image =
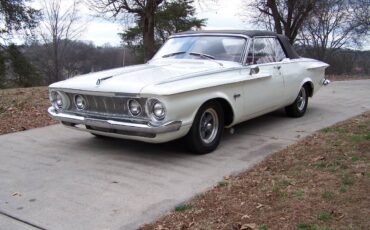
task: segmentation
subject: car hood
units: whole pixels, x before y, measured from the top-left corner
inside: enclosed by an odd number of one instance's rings
[[[230,62],[219,62],[204,60],[160,60],[158,61],[152,61],[146,64],[132,66],[119,68],[103,71],[82,75],[50,85],[50,88],[54,88],[78,90],[88,91],[111,92],[116,92],[132,94],[139,94],[144,87],[191,76],[206,74],[210,72],[216,72],[219,70],[240,66],[238,63]]]

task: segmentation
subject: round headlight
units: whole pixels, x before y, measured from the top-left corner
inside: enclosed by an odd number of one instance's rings
[[[134,116],[136,116],[140,115],[140,114],[142,110],[142,108],[139,102],[135,100],[131,99],[133,100],[129,100],[128,105],[130,113]]]
[[[84,97],[80,95],[76,95],[75,98],[75,104],[77,109],[79,110],[83,110],[85,109],[87,104],[85,99]]]
[[[58,93],[57,92],[56,99],[55,104],[56,104],[58,108],[62,108],[63,104],[63,100],[61,95]]]
[[[156,119],[161,120],[165,117],[166,113],[165,107],[164,104],[158,101],[153,104],[152,112]]]
[[[57,91],[52,91],[51,94],[51,99],[50,97],[53,107],[54,105],[54,108],[58,110],[59,109],[60,109],[64,108],[67,104],[67,102],[65,98],[62,94],[61,92]]]

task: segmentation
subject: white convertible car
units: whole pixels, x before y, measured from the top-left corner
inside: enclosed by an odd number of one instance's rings
[[[165,142],[184,137],[188,143],[189,149],[197,153],[207,153],[216,149],[220,141],[224,128],[229,128],[239,123],[284,107],[289,116],[300,117],[306,113],[308,101],[321,86],[330,83],[325,77],[325,70],[329,65],[316,60],[299,57],[284,36],[272,32],[240,30],[236,31],[194,31],[179,33],[172,36],[148,63],[87,74],[53,84],[49,86],[51,105],[47,113],[67,126],[90,132],[96,136],[108,136],[157,143]]]

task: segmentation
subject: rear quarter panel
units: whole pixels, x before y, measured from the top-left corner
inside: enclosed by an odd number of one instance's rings
[[[329,65],[323,62],[311,59],[301,58],[297,59],[293,59],[289,61],[282,63],[282,72],[284,77],[285,91],[285,96],[286,105],[293,103],[298,94],[300,89],[304,84],[308,82],[312,83],[313,89],[314,89],[313,93],[316,93],[321,87],[323,81],[325,77],[325,70]]]

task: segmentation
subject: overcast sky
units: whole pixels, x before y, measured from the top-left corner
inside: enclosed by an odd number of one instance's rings
[[[205,7],[200,7],[196,4],[197,10],[197,18],[207,18],[207,26],[203,29],[245,29],[249,27],[244,23],[242,21],[239,10],[242,4],[243,0],[219,0],[217,6],[210,4]],[[83,40],[93,41],[97,45],[102,45],[106,43],[110,43],[112,45],[120,45],[120,39],[117,33],[122,32],[123,29],[122,26],[117,23],[109,22],[105,20],[94,18],[89,24],[84,34],[81,38]],[[83,9],[84,14],[92,14],[87,9]]]
[[[243,13],[243,5],[247,4],[245,0],[218,0],[216,4],[212,5],[212,1],[210,1],[204,6],[195,5],[197,10],[197,17],[207,19],[207,25],[204,29],[256,29],[256,28],[244,21],[242,17]],[[117,33],[123,32],[123,26],[118,23],[93,16],[97,12],[91,12],[86,5],[82,4],[79,8],[81,14],[86,21],[88,21],[85,31],[79,39],[86,41],[90,41],[99,46],[106,44],[116,46],[120,45],[120,39]],[[40,3],[45,0],[35,0],[32,4],[32,6],[38,9],[42,8]],[[70,4],[72,0],[63,0],[62,3],[66,5]],[[370,45],[368,42],[364,47],[364,49],[370,49]]]
[[[219,0],[217,5],[212,5],[210,2],[207,6],[201,7],[197,6],[197,18],[207,18],[207,26],[203,29],[244,29],[248,28],[239,15],[239,10],[243,0]],[[116,22],[106,20],[92,16],[96,13],[90,11],[85,5],[81,5],[80,10],[81,15],[88,19],[87,27],[80,39],[93,42],[97,45],[102,45],[109,43],[112,45],[120,45],[120,39],[117,34],[123,31],[123,26]],[[36,8],[40,8],[42,0],[36,0],[33,5]],[[63,0],[62,2],[67,5],[72,0]]]

